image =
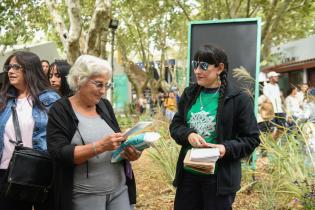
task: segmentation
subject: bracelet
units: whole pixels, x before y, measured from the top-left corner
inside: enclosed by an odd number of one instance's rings
[[[93,147],[93,151],[96,157],[99,158],[96,148],[96,145],[94,141],[92,144]]]

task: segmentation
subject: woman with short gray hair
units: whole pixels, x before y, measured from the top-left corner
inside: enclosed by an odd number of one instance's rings
[[[128,147],[124,152],[123,156],[126,160],[116,163],[111,163],[111,159],[112,151],[118,148],[121,143],[127,139],[121,132],[112,107],[109,101],[102,98],[110,87],[109,81],[112,73],[111,68],[107,61],[90,55],[83,55],[79,57],[71,68],[67,79],[70,87],[74,91],[74,95],[68,98],[64,98],[56,102],[49,112],[49,118],[47,128],[47,137],[48,149],[55,161],[56,165],[56,177],[54,185],[54,210],[126,210],[132,209],[136,199],[135,186],[135,182],[129,161],[137,160],[142,153],[132,147]]]

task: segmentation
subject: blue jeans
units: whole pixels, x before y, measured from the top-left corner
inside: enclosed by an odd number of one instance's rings
[[[207,175],[198,175],[194,174],[184,171],[183,174],[182,182],[178,184],[176,193],[174,206],[174,210],[228,210],[232,209],[232,205],[234,201],[235,197],[235,193],[228,195],[217,195],[217,176],[215,175],[205,176]]]

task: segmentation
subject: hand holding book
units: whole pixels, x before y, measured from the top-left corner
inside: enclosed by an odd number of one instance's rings
[[[220,154],[218,148],[191,148],[193,149],[188,150],[184,160],[184,166],[192,169],[199,172],[207,174],[214,174],[215,164],[218,159]]]
[[[219,151],[219,155],[220,153],[219,158],[221,158],[225,155],[226,151],[226,149],[224,145],[222,144],[217,144],[207,143],[209,147],[213,148],[217,148]]]
[[[153,144],[160,138],[160,134],[159,134],[155,132],[146,132],[146,133],[138,135],[135,136],[130,138],[126,141],[122,143],[119,147],[119,148],[114,151],[113,150],[111,162],[113,163],[116,162],[123,160],[123,158],[121,155],[125,148],[129,146],[133,146],[136,149],[140,151],[142,151],[147,148],[151,146]]]
[[[124,133],[123,134],[123,135],[128,136],[129,136],[143,129],[152,124],[152,122],[148,121],[141,121],[139,122],[138,122],[135,126],[128,130]]]

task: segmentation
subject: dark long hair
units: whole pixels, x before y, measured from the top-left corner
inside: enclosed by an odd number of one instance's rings
[[[24,77],[27,89],[31,98],[32,102],[34,106],[38,106],[39,108],[44,109],[44,107],[41,103],[39,99],[39,94],[45,90],[50,89],[49,83],[42,69],[41,62],[38,56],[31,52],[17,51],[8,57],[4,64],[4,65],[8,65],[11,59],[15,57],[18,64],[22,66],[24,73]],[[9,95],[8,94],[9,90],[13,89],[17,94],[17,89],[12,85],[10,84],[8,74],[6,74],[3,83],[1,90],[0,110],[4,109],[7,103]]]
[[[228,59],[226,53],[221,49],[220,48],[210,44],[206,44],[198,49],[194,56],[194,60],[206,62],[215,66],[216,67],[218,67],[220,63],[224,63],[224,70],[219,74],[221,83],[219,91],[220,96],[219,97],[219,101],[216,119],[217,121],[216,125],[217,127],[221,114],[221,112],[223,105],[225,95],[228,84],[228,80],[227,76],[228,72]]]
[[[60,76],[61,80],[60,88],[59,92],[61,96],[61,97],[68,96],[71,94],[71,91],[68,84],[66,77],[68,74],[71,67],[69,63],[65,60],[57,60],[51,64],[49,68],[48,75],[48,80],[49,78],[50,73],[54,68],[55,67]]]

